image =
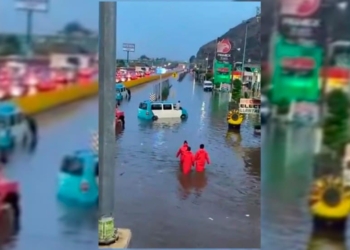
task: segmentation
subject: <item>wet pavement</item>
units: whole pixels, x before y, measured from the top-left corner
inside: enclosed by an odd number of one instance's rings
[[[262,214],[262,226],[261,224],[262,240],[261,245],[262,249],[279,250],[302,250],[306,249],[315,250],[326,249],[341,250],[345,249],[345,243],[336,235],[323,232],[317,235],[312,233],[311,217],[308,209],[307,200],[309,189],[313,178],[312,163],[312,156],[314,148],[314,129],[310,127],[289,128],[275,125],[263,129],[262,134],[262,146],[263,150],[262,159]],[[350,239],[349,230],[346,238]]]
[[[139,102],[148,99],[152,86],[148,85],[133,89],[131,101],[122,103],[121,108],[126,114],[126,130],[117,137],[116,155],[117,159],[116,176],[117,181],[116,192],[116,226],[131,228],[133,235],[131,247],[166,248],[178,247],[187,248],[201,247],[212,248],[258,248],[260,244],[260,137],[254,136],[251,124],[255,118],[247,118],[240,134],[227,132],[226,116],[228,95],[206,93],[187,76],[181,84],[172,79],[173,86],[171,96],[176,102],[180,98],[183,107],[188,109],[190,118],[183,123],[171,120],[149,123],[138,120],[136,116]],[[62,157],[66,154],[89,145],[90,130],[97,128],[97,98],[70,105],[40,116],[38,120],[40,124],[40,140],[35,153],[16,157],[8,166],[7,171],[10,177],[19,180],[21,184],[23,213],[21,233],[11,249],[40,249],[44,247],[54,250],[69,249],[97,249],[97,216],[96,209],[85,210],[68,208],[57,202],[55,195],[57,173]],[[178,161],[175,157],[178,147],[184,140],[188,140],[193,149],[197,149],[200,143],[204,143],[211,157],[212,162],[208,167],[205,175],[194,174],[190,176],[182,176],[178,169]],[[67,133],[75,136],[61,136]]]

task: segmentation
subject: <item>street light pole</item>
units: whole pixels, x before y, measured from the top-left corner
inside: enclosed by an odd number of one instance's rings
[[[244,70],[245,64],[246,48],[247,39],[248,27],[249,21],[246,21],[245,24],[246,25],[245,28],[245,33],[244,44],[243,53],[242,68],[242,76],[241,80],[243,84],[244,76]]]
[[[100,2],[99,5],[99,245],[109,245],[116,242],[117,238],[115,230],[114,211],[115,196],[114,192],[115,188],[115,132],[114,128],[116,99],[114,95],[115,91],[114,81],[115,83],[116,53],[116,2]]]
[[[33,19],[33,10],[31,9],[29,9],[25,12],[27,12],[27,19],[26,36],[26,40],[27,50],[26,52],[27,56],[31,56],[32,54],[32,37]]]

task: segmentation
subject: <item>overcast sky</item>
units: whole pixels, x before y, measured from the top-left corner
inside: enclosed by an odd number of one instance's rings
[[[117,58],[126,58],[126,54],[122,50],[122,42],[136,43],[136,52],[129,55],[131,59],[136,58],[143,54],[152,57],[165,57],[174,60],[188,60],[190,56],[196,54],[200,46],[221,35],[236,25],[255,15],[256,9],[261,3],[247,2],[211,1],[183,1],[179,2],[173,1],[169,2],[153,1],[140,2],[136,1],[118,2],[117,19]],[[53,34],[63,27],[67,22],[77,21],[89,28],[97,31],[98,25],[98,1],[94,0],[50,0],[49,11],[45,13],[35,13],[33,24],[33,34]],[[0,0],[0,32],[26,33],[26,15],[24,11],[14,10],[15,0]]]

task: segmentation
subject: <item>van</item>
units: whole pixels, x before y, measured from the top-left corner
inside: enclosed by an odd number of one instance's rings
[[[183,120],[187,119],[188,115],[187,111],[183,108],[177,109],[175,103],[169,102],[168,101],[158,102],[144,101],[139,104],[138,114],[138,118],[146,120],[153,120],[153,121],[164,118],[179,118]]]
[[[28,123],[26,118],[22,111],[17,107],[17,105],[11,102],[0,103],[0,137],[4,134],[7,129],[9,130],[10,134],[13,138],[13,144],[17,144],[26,142],[30,136],[30,132]]]
[[[119,101],[124,100],[122,99],[127,98],[128,94],[128,93],[125,86],[121,83],[117,83],[115,86],[116,92],[116,100]]]

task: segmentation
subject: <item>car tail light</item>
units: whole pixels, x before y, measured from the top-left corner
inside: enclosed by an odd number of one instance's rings
[[[82,182],[80,186],[80,190],[83,192],[87,192],[89,189],[89,184],[86,182]]]

